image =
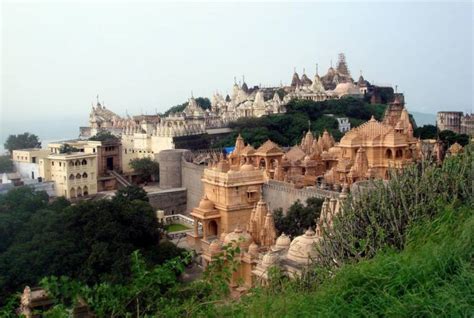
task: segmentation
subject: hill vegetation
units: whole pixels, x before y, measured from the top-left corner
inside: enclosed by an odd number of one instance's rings
[[[168,116],[172,113],[176,113],[181,112],[185,109],[188,104],[187,100],[186,102],[183,103],[169,108],[163,115],[164,116]],[[197,97],[196,99],[195,97],[196,102],[199,106],[205,110],[211,108],[211,103],[209,99],[205,97]]]
[[[257,148],[268,139],[270,139],[280,145],[285,146],[290,146],[294,145],[300,141],[304,133],[310,128],[315,134],[320,135],[327,129],[337,141],[344,135],[338,129],[338,122],[336,117],[348,117],[352,127],[356,127],[370,119],[372,115],[377,119],[381,120],[387,106],[382,104],[368,104],[361,100],[352,98],[346,98],[337,100],[329,100],[320,102],[316,102],[308,100],[292,100],[286,107],[286,113],[266,116],[258,118],[241,118],[229,125],[235,131],[220,142],[219,146],[230,146],[234,145],[237,135],[241,134],[245,141]]]
[[[152,316],[165,317],[188,316],[224,317],[341,316],[423,316],[427,317],[470,316],[474,310],[474,271],[472,260],[474,253],[474,206],[472,182],[473,177],[472,164],[474,156],[470,145],[463,154],[448,158],[440,167],[426,162],[400,172],[393,172],[389,183],[373,182],[370,191],[363,191],[357,196],[350,196],[341,213],[335,217],[333,229],[325,231],[318,247],[318,260],[301,278],[289,281],[277,268],[271,268],[269,285],[254,288],[249,295],[237,300],[231,300],[226,286],[236,265],[234,256],[239,250],[230,246],[224,247],[226,254],[219,255],[206,270],[202,278],[189,283],[181,283],[177,277],[184,269],[191,256],[176,258],[156,267],[144,260],[143,252],[132,252],[129,263],[129,278],[116,282],[102,275],[94,284],[73,278],[55,276],[44,279],[41,284],[55,297],[56,305],[48,313],[57,317],[67,316],[75,302],[80,298],[84,299],[92,310],[100,316]],[[19,298],[12,297],[0,312],[5,316],[10,315]],[[38,201],[34,196],[22,204],[24,208]],[[98,213],[89,212],[87,219],[97,217]],[[93,238],[100,241],[100,235]],[[319,202],[307,202],[315,205]]]

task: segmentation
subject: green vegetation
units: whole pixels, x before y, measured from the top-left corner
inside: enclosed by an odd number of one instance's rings
[[[59,151],[62,154],[66,153],[68,154],[74,152],[79,152],[79,149],[70,145],[66,143],[60,146]]]
[[[177,223],[173,223],[165,226],[165,230],[170,233],[173,232],[175,232],[187,230],[190,228],[182,224]]]
[[[277,209],[273,212],[276,228],[279,234],[284,233],[292,237],[298,236],[310,227],[314,228],[316,219],[318,218],[321,211],[323,200],[318,198],[308,198],[305,206],[299,201],[296,202],[290,207],[285,216],[282,209]]]
[[[4,148],[8,150],[11,155],[13,151],[14,150],[32,148],[41,148],[41,143],[36,135],[25,132],[26,133],[15,135],[9,135],[9,136],[4,144]]]
[[[0,173],[6,173],[13,172],[14,170],[14,166],[12,161],[10,157],[8,156],[0,156]]]
[[[66,275],[87,284],[106,282],[120,283],[128,281],[130,274],[130,255],[137,250],[141,252],[148,265],[161,264],[168,259],[180,254],[180,249],[167,243],[160,243],[160,226],[149,203],[140,199],[140,195],[134,190],[121,190],[117,196],[111,200],[83,201],[74,206],[62,197],[49,204],[47,193],[35,192],[27,187],[13,189],[6,194],[0,196],[0,303],[6,300],[6,295],[23,289],[25,285],[37,286],[41,278],[50,275]],[[134,193],[134,195],[120,195],[124,193]]]
[[[188,104],[188,102],[184,102],[184,103],[171,107],[162,115],[166,116],[170,115],[172,113],[176,113],[181,112],[185,109]],[[196,100],[196,102],[199,106],[205,110],[211,108],[211,103],[209,99],[204,97],[198,97],[194,99]]]
[[[81,297],[98,316],[217,317],[284,317],[289,316],[310,317],[319,316],[344,317],[348,316],[401,317],[468,317],[474,312],[474,265],[472,261],[474,253],[474,200],[472,182],[474,175],[472,164],[474,157],[472,146],[468,146],[463,154],[447,158],[440,167],[424,162],[400,172],[393,171],[389,182],[367,183],[370,189],[348,198],[342,212],[335,216],[333,228],[322,230],[323,238],[319,241],[317,262],[299,279],[289,280],[276,267],[269,271],[269,285],[254,288],[249,295],[237,300],[230,299],[227,286],[238,263],[236,256],[240,251],[232,244],[223,247],[225,252],[217,255],[206,269],[202,278],[189,283],[182,283],[177,278],[185,269],[191,256],[187,255],[180,259],[169,257],[167,262],[157,266],[147,260],[147,249],[138,247],[139,252],[131,252],[126,278],[115,281],[104,275],[90,283],[78,276],[71,278],[55,276],[41,281],[55,299],[57,305],[50,311],[50,315],[66,316],[75,302]],[[113,244],[95,255],[94,260],[102,260],[101,253],[118,248],[112,241],[122,237],[122,231],[139,234],[136,230],[124,229],[105,221],[101,216],[95,221],[89,221],[103,213],[91,212],[80,218],[83,222],[110,224],[99,228],[93,226],[80,237],[87,241],[96,240],[100,246]],[[31,205],[40,203],[51,209],[42,199],[30,194],[20,201],[16,192],[11,199],[20,202],[18,217],[22,218]],[[5,297],[5,306],[0,312],[5,316],[12,316],[12,305],[19,302]],[[19,267],[17,275],[31,264],[19,262],[16,257],[10,257]],[[0,282],[11,276],[0,268]],[[53,232],[54,226],[42,226],[40,232]],[[91,266],[87,261],[77,267],[80,271]],[[9,222],[12,227],[22,228],[22,222]],[[292,208],[300,211],[305,207],[299,203]],[[63,222],[61,228],[67,227],[77,222]],[[307,203],[315,208],[320,204],[315,201]],[[299,212],[302,220],[310,220]],[[51,255],[53,264],[59,261]],[[10,230],[10,225],[1,230]],[[78,257],[73,253],[67,257]],[[104,268],[112,267],[107,263]],[[37,236],[44,243],[44,238]]]
[[[103,142],[110,141],[117,141],[119,138],[111,133],[111,132],[103,130],[104,131],[100,131],[95,135],[89,138],[89,140],[94,141],[99,141]]]
[[[311,129],[315,134],[319,135],[323,133],[325,128],[332,133],[335,139],[339,140],[342,136],[338,129],[338,123],[335,117],[348,117],[353,127],[357,126],[370,119],[372,115],[377,119],[382,119],[387,105],[379,105],[367,104],[360,100],[351,98],[336,100],[329,100],[321,102],[316,102],[305,100],[292,100],[286,107],[288,111],[284,114],[272,115],[259,118],[242,118],[238,120],[230,125],[235,131],[226,138],[222,140],[218,146],[230,146],[234,145],[236,137],[240,133],[246,142],[257,147],[269,139],[283,146],[290,146],[300,142],[304,132],[308,130],[309,124],[311,124]]]
[[[159,182],[159,163],[147,157],[143,158],[136,158],[131,160],[129,164],[134,171],[139,174],[140,179],[144,182],[150,181],[154,181]]]
[[[432,125],[425,125],[414,130],[414,136],[423,139],[440,139],[444,143],[446,147],[448,147],[456,142],[463,146],[467,145],[469,142],[469,136],[465,134],[458,134],[452,131],[448,130],[443,131],[439,132],[436,126]]]

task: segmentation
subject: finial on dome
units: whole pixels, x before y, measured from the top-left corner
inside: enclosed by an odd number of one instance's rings
[[[294,67],[294,73],[296,73],[296,67]]]
[[[305,74],[305,68],[303,68],[303,74]]]
[[[316,63],[316,75],[318,75],[318,63]]]
[[[373,116],[375,115],[372,115],[370,121],[372,122],[376,121],[375,117]]]
[[[234,85],[238,84],[237,83],[237,80],[235,75],[234,77]]]
[[[398,89],[398,85],[395,85],[395,93],[397,93]]]

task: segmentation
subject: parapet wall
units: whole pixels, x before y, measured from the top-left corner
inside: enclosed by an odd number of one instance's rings
[[[296,189],[292,184],[274,180],[270,180],[263,185],[263,199],[268,203],[271,210],[272,211],[281,207],[285,213],[292,204],[298,200],[305,204],[307,199],[312,197],[323,198],[328,198],[337,197],[340,193],[321,189],[315,187],[311,188]]]
[[[207,167],[204,165],[199,165],[189,162],[182,160],[182,171],[181,175],[182,179],[182,187],[187,188],[187,201],[186,214],[189,214],[193,208],[198,206],[201,199],[204,193],[203,186],[201,180],[204,170]]]

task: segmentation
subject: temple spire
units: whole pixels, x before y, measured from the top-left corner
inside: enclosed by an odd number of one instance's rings
[[[316,63],[316,75],[318,75],[318,63]]]

